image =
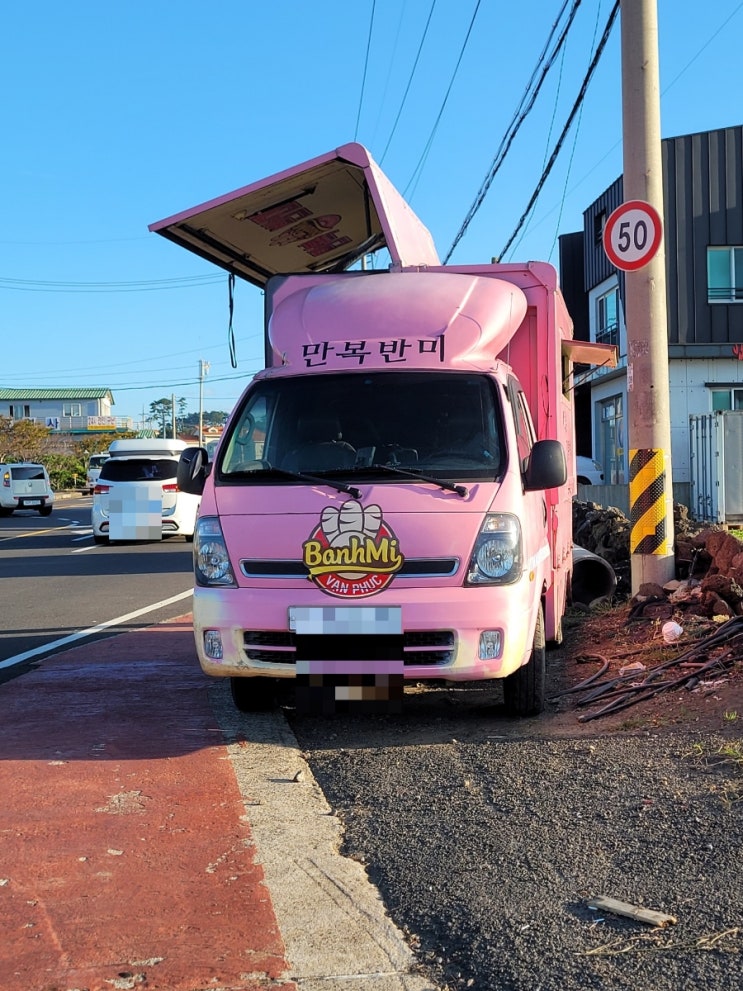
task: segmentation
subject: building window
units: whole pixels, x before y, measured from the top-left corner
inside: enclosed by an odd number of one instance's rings
[[[619,346],[618,318],[618,291],[616,287],[596,298],[596,328],[595,339],[597,343],[614,345]]]
[[[9,415],[11,419],[15,419],[30,418],[30,405],[26,404],[9,404]]]
[[[606,211],[602,210],[594,216],[594,243],[597,245],[602,245],[603,241],[603,235],[606,219]]]
[[[63,403],[62,414],[64,416],[73,417],[82,415],[82,403]]]
[[[743,388],[729,387],[731,388],[720,388],[711,390],[712,409],[714,412],[732,410],[743,410]]]
[[[720,303],[743,302],[743,247],[707,247],[708,303]]]
[[[619,394],[599,403],[600,421],[600,459],[603,463],[605,476],[607,484],[625,484],[625,428],[623,410],[623,396]]]

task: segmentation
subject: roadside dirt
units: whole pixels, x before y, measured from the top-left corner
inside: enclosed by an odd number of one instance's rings
[[[564,620],[564,640],[561,647],[547,651],[547,705],[540,716],[513,719],[504,712],[501,682],[444,683],[432,681],[406,683],[404,711],[400,714],[335,714],[321,718],[297,712],[290,683],[279,691],[279,702],[305,749],[360,749],[518,738],[547,739],[582,739],[679,731],[737,741],[743,736],[743,641],[729,671],[702,677],[694,688],[676,687],[635,702],[620,711],[593,719],[584,718],[606,702],[583,704],[587,693],[568,692],[609,663],[597,682],[615,679],[623,666],[640,661],[644,666],[623,686],[626,692],[656,666],[676,659],[709,636],[720,632],[721,624],[691,616],[680,639],[671,645],[663,643],[659,621],[629,621],[630,607],[627,603],[587,614],[572,609]],[[689,675],[689,669],[670,667],[667,679]]]
[[[705,643],[707,638],[725,633],[723,624],[695,616],[685,618],[682,635],[673,643],[665,643],[661,631],[663,620],[633,618],[630,604],[626,603],[585,615],[573,610],[566,616],[563,645],[548,653],[548,706],[554,731],[563,732],[567,725],[582,736],[672,727],[737,735],[743,730],[743,643],[711,646]],[[599,672],[608,661],[608,668],[594,680],[596,684],[616,679],[622,669],[632,665],[645,665],[628,675],[629,680],[619,686],[629,704],[621,710],[592,719],[587,717],[609,703],[604,699],[588,700],[591,689],[563,694]],[[647,698],[637,686],[658,665],[669,665],[658,681],[688,680],[682,684],[659,690]],[[719,657],[728,649],[727,670],[703,671],[694,682],[696,673],[690,665]]]

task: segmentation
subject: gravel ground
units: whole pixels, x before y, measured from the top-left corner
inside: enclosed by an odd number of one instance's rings
[[[498,991],[578,991],[585,989],[668,991],[743,987],[743,897],[741,843],[743,772],[742,763],[713,756],[731,737],[670,731],[610,737],[538,739],[522,734],[451,742],[389,739],[381,747],[379,735],[364,739],[364,721],[290,720],[325,795],[345,825],[345,853],[364,862],[394,921],[408,936],[426,972],[443,987]],[[678,923],[662,929],[588,908],[589,898],[604,895],[676,916]],[[328,750],[328,733],[336,738]]]

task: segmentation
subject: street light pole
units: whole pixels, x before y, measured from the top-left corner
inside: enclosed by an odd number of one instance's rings
[[[203,446],[203,383],[205,375],[207,374],[211,365],[200,358],[199,365],[199,427],[198,440],[199,446]]]
[[[633,594],[646,581],[663,585],[675,575],[668,357],[665,251],[662,240],[658,251],[642,268],[626,272],[625,317],[627,336],[627,380],[630,453],[629,480],[631,525],[630,542]],[[621,0],[621,36],[624,200],[646,201],[664,218],[663,201],[658,54],[657,0]]]

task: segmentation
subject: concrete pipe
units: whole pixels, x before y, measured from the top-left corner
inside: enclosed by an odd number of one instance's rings
[[[596,600],[605,600],[610,599],[616,588],[617,582],[616,575],[612,567],[605,559],[581,547],[573,546],[573,570],[571,588],[572,603],[585,605],[590,607]]]

